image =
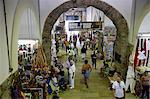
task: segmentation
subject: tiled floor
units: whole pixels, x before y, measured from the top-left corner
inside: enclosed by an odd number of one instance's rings
[[[71,90],[69,89],[63,93],[61,93],[58,95],[62,98],[60,99],[113,99],[112,94],[112,93],[108,88],[108,82],[107,78],[105,78],[101,75],[99,73],[99,67],[96,68],[98,69],[93,69],[90,76],[89,83],[89,88],[87,89],[85,85],[83,83],[81,72],[81,67],[83,63],[81,59],[81,57],[79,53],[78,62],[76,64],[76,70],[75,85],[75,89]],[[137,98],[131,94],[127,94],[126,97],[127,95],[126,99],[139,99]],[[88,52],[88,54],[87,58],[91,64],[90,56],[90,53],[92,52]],[[101,61],[99,60],[98,59],[97,66],[100,66]],[[66,60],[66,56],[63,56],[63,62],[67,61]]]

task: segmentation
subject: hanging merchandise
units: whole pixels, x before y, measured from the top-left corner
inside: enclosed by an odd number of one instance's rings
[[[137,41],[136,50],[134,58],[134,66],[137,66],[138,62],[138,57],[137,59],[138,53],[139,44],[140,40],[138,39]]]
[[[149,53],[150,49],[150,41],[149,37],[150,37],[149,35],[150,33],[138,33],[138,34],[137,38],[138,36],[137,42],[135,55],[134,60],[134,66],[149,66],[149,60],[150,62],[149,58],[149,55],[150,51]]]
[[[104,46],[106,46],[102,48],[104,49],[105,47],[105,50],[104,50],[106,54],[105,53],[106,58],[105,56],[106,60],[111,60],[113,56],[113,52],[114,42],[116,39],[116,28],[111,26],[107,26],[105,27],[104,28]]]
[[[138,57],[137,55],[138,61],[138,66],[144,66],[145,65],[144,62],[145,64],[146,54],[146,38],[145,40],[141,39],[140,38],[140,43],[138,49]]]
[[[147,49],[147,57],[146,66],[148,66],[149,60],[150,48],[150,39],[149,37],[146,43]]]
[[[144,56],[145,54],[145,59],[143,61],[143,66],[147,65],[145,64],[147,60],[146,61],[147,52],[146,48],[147,49],[146,43],[146,39],[144,39],[144,52],[145,50]]]
[[[150,50],[150,38],[148,38],[146,42],[147,51],[148,50]]]
[[[42,68],[47,67],[47,63],[45,54],[43,50],[43,48],[39,43],[38,46],[36,57],[34,58],[32,66],[34,66],[34,68]]]
[[[146,59],[145,52],[144,50],[140,50],[142,51],[138,51],[138,59],[141,60],[142,60]]]
[[[19,50],[22,51],[23,50],[22,45],[19,45]]]

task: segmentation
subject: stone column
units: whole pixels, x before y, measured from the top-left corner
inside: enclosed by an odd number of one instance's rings
[[[101,52],[99,53],[103,53],[103,33],[101,32],[99,32],[98,37],[98,50]]]

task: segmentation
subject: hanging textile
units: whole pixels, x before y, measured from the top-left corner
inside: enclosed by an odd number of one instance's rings
[[[143,50],[145,51],[144,56],[145,54],[145,58],[143,62],[143,66],[145,66],[146,60],[146,51],[147,53],[146,48],[147,48],[146,45],[146,39],[144,39],[144,49]]]
[[[135,55],[134,60],[134,66],[137,66],[138,60],[137,55],[138,57],[138,52],[139,44],[140,40],[138,38],[137,42]]]
[[[146,43],[147,49],[147,57],[146,66],[148,66],[149,60],[150,48],[150,39],[148,39]]]
[[[147,44],[144,44],[144,40],[145,41],[142,37],[139,42],[140,42],[138,49],[138,57],[137,55],[138,61],[138,66],[144,66],[144,61],[146,58],[145,54],[146,52],[144,49],[146,48],[143,46]]]
[[[144,46],[143,41],[143,39],[140,40],[141,43],[140,50],[142,49],[143,51],[144,47],[143,44]]]

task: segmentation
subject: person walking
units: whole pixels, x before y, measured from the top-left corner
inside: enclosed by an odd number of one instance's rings
[[[75,45],[74,50],[74,61],[76,62],[77,61],[78,49]]]
[[[71,57],[73,59],[75,54],[73,49],[70,47],[68,51],[68,57]]]
[[[68,57],[68,58],[66,62],[66,67],[68,75],[66,76],[68,77],[67,80],[67,84],[69,84],[69,69],[71,66],[70,61],[71,63],[71,57]]]
[[[92,68],[90,64],[88,64],[88,60],[85,60],[83,67],[82,65],[82,70],[81,71],[83,75],[84,79],[84,82],[87,88],[89,87],[88,84],[87,80],[89,79],[90,73],[92,70]]]
[[[74,83],[75,73],[76,67],[75,69],[75,64],[72,59],[70,63],[69,74],[69,81],[70,89],[73,89],[74,87]]]
[[[125,84],[124,83],[119,76],[115,79],[117,80],[113,83],[112,87],[113,91],[113,95],[114,99],[125,99]]]
[[[92,64],[92,66],[95,67],[96,70],[96,61],[97,57],[95,51],[91,54]]]
[[[84,46],[81,48],[82,59],[84,62],[86,55],[86,50],[87,52],[86,45],[82,45]]]
[[[69,45],[70,45],[68,41],[67,42],[67,38],[64,42],[64,43],[66,47],[66,53],[67,55],[67,50],[69,50]]]

